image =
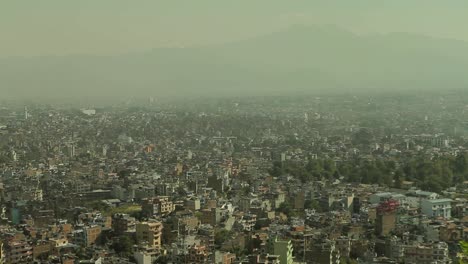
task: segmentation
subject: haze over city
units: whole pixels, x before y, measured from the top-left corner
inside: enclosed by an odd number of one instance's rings
[[[468,264],[468,0],[49,0],[0,0],[0,264],[456,264]]]
[[[299,94],[327,91],[346,91],[350,92],[371,91],[466,89],[468,82],[463,76],[468,68],[468,34],[465,1],[375,1],[367,0],[345,1],[265,1],[151,1],[143,0],[136,3],[120,0],[46,1],[2,1],[0,11],[0,29],[2,36],[0,55],[0,90],[6,97],[35,99],[71,97],[140,96],[227,96]]]

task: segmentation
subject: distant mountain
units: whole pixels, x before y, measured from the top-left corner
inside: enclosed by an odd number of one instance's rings
[[[26,95],[30,97],[94,96],[163,95],[257,95],[311,93],[319,91],[396,90],[456,89],[468,88],[468,43],[456,40],[442,39],[404,33],[397,33],[382,35],[358,35],[333,27],[317,27],[295,26],[284,31],[228,44],[205,47],[155,49],[144,53],[109,56],[68,56],[0,59],[0,92],[6,96]]]

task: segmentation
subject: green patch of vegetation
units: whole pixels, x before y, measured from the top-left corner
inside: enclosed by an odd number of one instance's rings
[[[468,179],[468,154],[464,153],[454,156],[437,156],[431,159],[420,157],[403,158],[394,160],[376,159],[377,160],[354,159],[343,161],[336,165],[333,159],[310,159],[308,163],[296,162],[294,161],[274,162],[272,167],[269,171],[270,175],[277,177],[283,175],[289,174],[304,183],[316,180],[329,180],[342,179],[346,182],[356,183],[385,185],[390,187],[401,188],[402,181],[413,181],[420,189],[439,193],[455,184],[460,183]]]
[[[136,242],[131,237],[127,236],[121,236],[112,243],[111,248],[120,256],[124,257],[128,257],[132,256],[133,246]]]
[[[221,247],[224,242],[231,239],[234,234],[232,231],[229,231],[225,229],[219,229],[221,230],[217,230],[215,234],[215,244],[217,247]]]
[[[461,248],[460,258],[459,263],[462,264],[468,264],[468,241],[461,241],[459,244]]]
[[[282,202],[279,207],[276,211],[285,214],[288,218],[292,217],[296,217],[298,214],[297,215],[297,211],[294,210],[292,206],[289,202]]]
[[[106,210],[104,211],[104,215],[110,216],[115,214],[120,213],[132,215],[136,214],[142,211],[142,207],[139,205],[132,204],[129,204],[125,205],[117,207],[110,207]]]

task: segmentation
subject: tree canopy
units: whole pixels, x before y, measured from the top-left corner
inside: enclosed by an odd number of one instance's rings
[[[290,161],[280,162],[274,162],[272,167],[269,172],[272,176],[291,175],[304,183],[316,180],[333,180],[342,177],[344,181],[352,183],[377,184],[398,188],[402,188],[402,182],[406,180],[411,181],[424,190],[436,192],[440,192],[450,187],[455,183],[459,183],[468,180],[468,155],[465,153],[461,153],[456,156],[449,155],[430,158],[417,157],[404,159],[376,158],[375,160],[359,159],[353,159],[336,162],[332,159],[312,159],[307,162]]]

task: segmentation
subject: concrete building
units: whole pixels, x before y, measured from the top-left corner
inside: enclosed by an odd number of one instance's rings
[[[272,255],[264,254],[260,255],[258,254],[248,255],[248,260],[244,262],[240,262],[243,264],[280,264],[280,256],[276,255]]]
[[[142,202],[142,210],[144,214],[148,216],[161,215],[166,215],[171,213],[175,210],[175,206],[173,202],[169,200],[169,196],[158,196],[160,197],[144,199]]]
[[[142,199],[154,197],[156,193],[155,192],[155,186],[149,185],[143,185],[135,184],[137,185],[133,185],[130,187],[130,191],[133,195],[134,199],[138,200],[142,200]]]
[[[96,114],[96,110],[94,109],[83,109],[81,110],[83,114],[90,116],[94,115]]]
[[[188,262],[191,263],[207,263],[208,261],[208,249],[204,246],[196,245],[194,245],[190,247],[188,253]]]
[[[292,264],[293,262],[293,246],[291,240],[280,241],[276,237],[275,240],[273,244],[274,255],[279,255],[280,257],[280,264]]]
[[[412,191],[407,194],[407,200],[409,207],[415,208],[419,208],[421,206],[421,202],[424,200],[434,200],[439,198],[439,195],[436,193],[418,190],[414,191]]]
[[[77,230],[76,229],[73,233],[74,240],[76,244],[82,245],[86,247],[88,247],[95,244],[98,240],[102,230],[101,226],[97,225],[94,225],[90,226],[86,226],[81,229]]]
[[[381,193],[377,193],[370,195],[369,200],[370,203],[373,204],[378,204],[387,200],[393,200],[398,201],[400,205],[404,205],[408,203],[407,198],[405,195],[396,193],[387,192],[383,192]]]
[[[301,210],[305,209],[304,208],[305,202],[305,192],[303,191],[298,191],[294,196],[294,209]]]
[[[391,259],[400,260],[404,257],[404,253],[405,247],[402,240],[396,237],[390,237],[385,240],[385,256]]]
[[[327,240],[323,241],[316,241],[312,244],[311,248],[306,250],[306,262],[309,263],[339,264],[341,258],[340,253],[336,247],[335,241]]]
[[[5,262],[13,264],[18,263],[30,263],[32,260],[32,247],[27,242],[23,241],[12,241],[8,243],[7,244],[5,248]]]
[[[76,182],[75,185],[75,192],[78,193],[86,193],[91,191],[91,185],[87,183],[80,182]]]
[[[399,205],[398,201],[390,200],[386,200],[388,201],[381,202],[376,209],[377,213],[376,218],[376,224],[375,231],[376,235],[381,236],[385,236],[389,235],[391,231],[393,231],[396,225],[396,211]]]
[[[151,221],[153,222],[146,222],[138,223],[136,226],[136,233],[137,243],[140,244],[145,244],[145,242],[149,246],[153,248],[160,249],[161,247],[161,238],[163,226],[161,222],[155,221]]]
[[[39,257],[47,256],[52,250],[55,245],[56,244],[52,241],[48,241],[43,240],[39,241],[38,241],[32,245],[33,249],[33,258],[36,259],[41,258]]]
[[[396,222],[396,213],[394,212],[390,212],[388,213],[377,213],[376,224],[376,228],[375,230],[377,235],[381,236],[385,236],[389,234],[395,228]]]
[[[120,235],[123,234],[128,231],[135,231],[136,225],[136,219],[133,217],[131,217],[127,214],[118,213],[113,216],[112,221],[112,228],[116,234]]]
[[[245,214],[239,221],[240,225],[241,225],[243,230],[246,231],[253,231],[257,220],[257,216],[254,214]]]
[[[193,197],[191,198],[186,200],[184,205],[187,210],[196,211],[200,210],[201,206],[200,199],[196,198],[197,197]]]
[[[134,253],[134,257],[137,264],[153,264],[151,255],[148,254],[144,252],[138,252],[138,251]]]
[[[451,204],[452,200],[443,198],[444,199],[439,199],[423,200],[421,203],[421,209],[422,213],[431,218],[443,217],[448,219],[451,218]]]
[[[418,264],[449,263],[451,262],[449,257],[448,250],[448,245],[443,242],[432,244],[421,244],[408,246],[405,248],[404,263]]]
[[[242,197],[239,201],[239,209],[244,212],[249,212],[251,206],[252,200],[250,197]]]
[[[216,226],[221,220],[221,210],[218,208],[212,208],[211,210],[207,209],[201,210],[202,214],[201,223],[204,224],[208,224],[212,226]]]

